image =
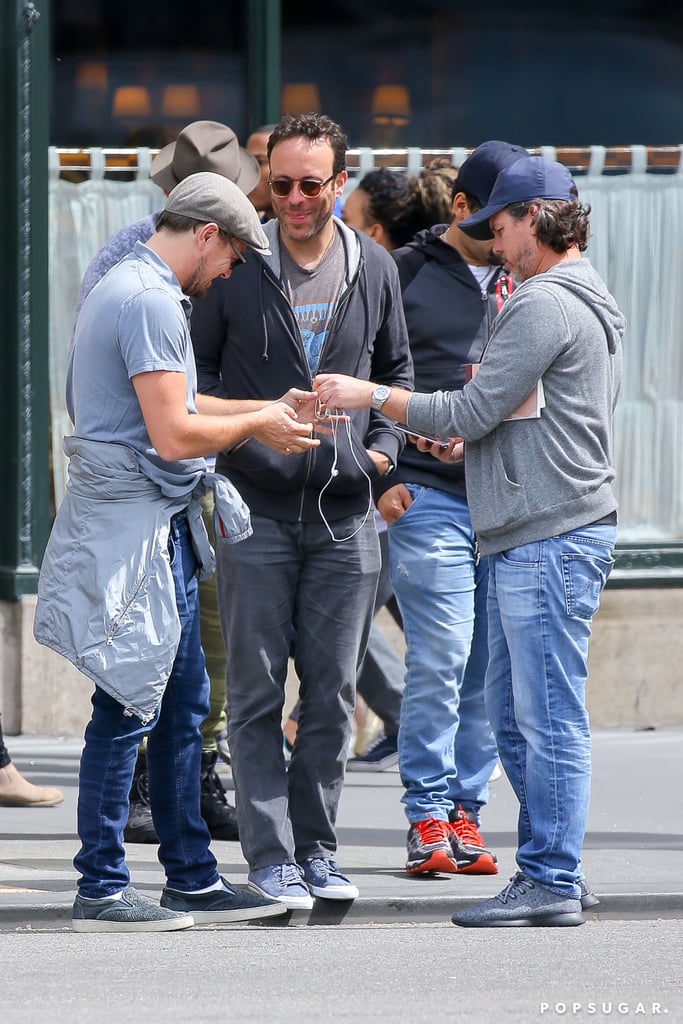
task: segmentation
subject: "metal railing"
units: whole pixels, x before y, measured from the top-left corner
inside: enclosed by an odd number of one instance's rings
[[[635,170],[657,173],[672,173],[683,172],[683,145],[652,146],[627,145],[610,147],[597,146],[575,147],[541,147],[529,148],[529,154],[545,156],[565,164],[573,174],[588,173],[625,174]],[[74,149],[50,147],[52,173],[66,179],[77,181],[94,176],[105,176],[112,179],[128,177],[147,176],[150,160],[158,153],[157,149],[99,148]],[[401,149],[374,149],[365,147],[350,149],[347,153],[347,169],[351,178],[357,177],[374,167],[385,167],[417,173],[434,158],[447,156],[457,167],[471,151],[463,146],[446,149],[423,149],[416,147]]]

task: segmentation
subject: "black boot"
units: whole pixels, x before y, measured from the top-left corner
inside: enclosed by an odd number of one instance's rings
[[[236,809],[228,803],[223,785],[215,768],[218,755],[216,751],[202,751],[201,760],[201,812],[212,838],[222,840],[239,840],[239,835]]]
[[[158,844],[159,840],[153,822],[150,808],[146,754],[138,752],[129,798],[129,813],[128,820],[124,829],[124,841],[132,843],[150,843]]]

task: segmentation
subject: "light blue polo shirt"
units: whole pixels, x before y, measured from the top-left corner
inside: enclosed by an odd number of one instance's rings
[[[152,446],[131,378],[140,373],[162,370],[182,372],[186,375],[186,405],[189,413],[196,413],[196,371],[189,327],[191,304],[169,266],[149,247],[138,241],[133,251],[113,267],[93,288],[85,300],[76,323],[69,358],[66,386],[67,407],[78,437],[127,445],[138,454],[141,471],[156,483],[167,496],[174,497],[191,492],[206,467],[205,459],[197,458],[170,462],[163,460]]]

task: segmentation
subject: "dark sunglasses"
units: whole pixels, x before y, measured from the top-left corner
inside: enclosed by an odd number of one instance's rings
[[[307,198],[315,198],[320,195],[324,187],[336,178],[336,173],[333,173],[329,178],[323,181],[313,178],[293,179],[285,178],[269,179],[268,183],[270,188],[274,195],[280,198],[284,198],[288,196],[295,184],[298,184],[301,194]]]

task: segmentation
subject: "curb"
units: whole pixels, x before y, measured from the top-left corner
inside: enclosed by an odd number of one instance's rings
[[[249,926],[270,927],[347,926],[446,924],[454,912],[478,902],[466,897],[429,897],[411,898],[361,897],[351,903],[344,901],[317,900],[312,911],[293,911],[284,917],[258,922],[250,922]],[[586,923],[610,920],[665,919],[683,919],[683,893],[617,893],[601,896],[599,905],[585,913]],[[0,907],[0,932],[42,930],[70,930],[72,896],[69,892],[68,902],[17,902]]]

